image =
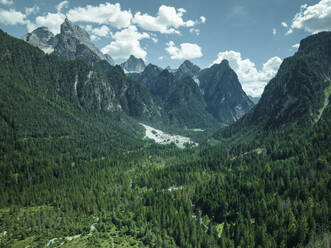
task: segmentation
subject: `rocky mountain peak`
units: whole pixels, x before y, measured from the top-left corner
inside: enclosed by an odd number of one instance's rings
[[[46,27],[40,27],[31,32],[32,33],[28,33],[22,37],[22,41],[23,40],[29,43],[34,46],[38,47],[46,53],[48,54],[54,52],[53,45],[55,42],[54,38],[54,34]]]
[[[226,124],[230,124],[236,121],[249,111],[252,106],[254,105],[245,93],[242,88],[237,75],[234,70],[233,71],[227,60],[223,60],[221,63],[212,65],[211,67],[203,70],[199,73],[198,77],[200,84],[199,84],[202,91],[210,113],[221,122]]]
[[[73,38],[75,38],[82,42],[92,43],[91,42],[90,37],[87,31],[77,25],[73,23],[67,18],[66,18],[64,22],[61,25],[61,35],[67,36]]]
[[[92,65],[99,61],[106,60],[110,65],[114,64],[112,58],[108,55],[103,54],[92,42],[89,35],[87,31],[72,22],[68,19],[67,17],[61,25],[61,32],[55,36],[45,27],[40,27],[35,30],[31,33],[29,33],[22,37],[22,39],[30,44],[39,48],[46,53],[53,53],[63,59],[67,60],[71,60],[80,59],[86,62],[87,64]]]
[[[193,76],[197,75],[200,71],[200,68],[196,65],[191,62],[192,61],[186,60],[180,65],[180,66],[177,71],[178,77],[181,78],[186,75],[187,76]]]
[[[143,59],[139,58],[137,58],[133,55],[130,55],[129,59],[125,62],[121,64],[121,66],[124,70],[126,72],[131,73],[133,72],[138,73],[143,72],[146,66]]]

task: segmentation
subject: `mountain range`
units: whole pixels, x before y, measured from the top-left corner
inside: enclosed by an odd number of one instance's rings
[[[277,74],[269,83],[266,87],[258,104],[242,118],[230,127],[219,131],[217,135],[220,137],[240,133],[244,130],[277,130],[293,126],[301,126],[301,127],[314,125],[320,119],[324,112],[329,106],[331,90],[331,32],[322,32],[303,39],[297,52],[291,57],[285,59],[281,65]]]
[[[25,35],[22,39],[32,45],[38,47],[46,53],[55,55],[64,60],[82,60],[94,69],[87,74],[91,76],[97,75],[93,72],[95,71],[102,75],[109,83],[97,82],[91,89],[90,94],[85,94],[84,99],[80,98],[80,103],[88,108],[94,106],[93,102],[97,98],[89,99],[94,95],[98,95],[99,103],[97,108],[106,111],[122,111],[140,121],[146,121],[158,126],[185,128],[214,128],[231,124],[245,114],[253,105],[243,90],[235,72],[230,68],[229,64],[224,62],[217,66],[203,70],[189,61],[184,61],[182,65],[176,70],[163,69],[154,65],[145,65],[144,61],[131,55],[128,60],[120,65],[126,75],[121,72],[119,66],[113,66],[113,62],[109,55],[104,55],[93,45],[88,34],[85,30],[66,19],[62,25],[60,34],[54,36],[47,28],[41,27]]]
[[[178,69],[172,70],[168,68],[164,69],[152,64],[146,66],[144,61],[131,55],[127,61],[118,66],[114,66],[111,57],[103,54],[93,45],[87,32],[83,29],[66,19],[62,25],[60,34],[54,35],[44,27],[38,28],[31,33],[25,35],[22,39],[28,43],[41,49],[47,54],[55,55],[65,61],[72,61],[81,60],[87,64],[86,69],[73,70],[67,72],[70,83],[65,84],[58,77],[55,91],[69,101],[88,111],[97,111],[113,113],[121,112],[137,120],[152,124],[158,127],[195,128],[215,128],[235,124],[227,129],[233,130],[251,126],[260,126],[264,129],[276,128],[280,126],[295,122],[299,123],[316,122],[321,116],[328,103],[328,98],[330,94],[330,47],[330,33],[326,32],[311,36],[301,42],[298,52],[294,56],[284,60],[275,78],[270,81],[257,105],[252,102],[243,90],[236,74],[231,68],[226,60],[205,69],[201,69],[188,60],[184,61]]]
[[[66,19],[62,25],[60,34],[54,35],[42,26],[19,40],[0,30],[0,243],[0,247],[172,247],[190,248],[199,247],[327,247],[330,242],[330,207],[331,121],[331,32],[317,33],[301,41],[298,51],[292,56],[284,60],[276,76],[268,83],[260,100],[255,106],[242,89],[237,76],[226,59],[204,70],[186,60],[176,69],[159,67],[132,56],[121,65],[114,65],[110,57],[101,53],[92,43],[86,31]]]

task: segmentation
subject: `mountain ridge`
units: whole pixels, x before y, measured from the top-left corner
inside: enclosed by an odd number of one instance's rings
[[[309,36],[301,41],[298,51],[292,56],[285,59],[281,65],[275,77],[266,86],[261,98],[256,106],[241,119],[231,127],[222,131],[221,129],[217,135],[220,137],[232,134],[239,133],[242,128],[247,130],[259,128],[263,130],[277,130],[284,126],[296,125],[298,126],[311,125],[318,121],[324,110],[329,104],[329,100],[331,89],[331,32],[322,32]]]

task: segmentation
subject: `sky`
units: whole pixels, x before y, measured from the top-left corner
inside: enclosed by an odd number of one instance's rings
[[[314,33],[331,30],[331,0],[189,0],[119,0],[115,1],[105,0],[67,0],[63,1],[51,0],[44,1],[30,0],[0,0],[0,28],[11,35],[18,38],[40,26],[46,26],[55,34],[60,31],[60,26],[66,16],[73,22],[79,25],[87,30],[96,46],[104,53],[108,53],[114,58],[116,63],[121,63],[132,54],[145,60],[146,64],[151,63],[164,67],[177,68],[184,60],[188,59],[202,68],[208,67],[225,59],[229,60],[231,67],[235,70],[244,89],[249,96],[260,96],[269,80],[274,77],[283,59],[294,54],[298,48],[300,40]]]

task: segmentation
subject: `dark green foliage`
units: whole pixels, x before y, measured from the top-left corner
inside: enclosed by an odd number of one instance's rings
[[[317,247],[327,243],[330,238],[331,179],[330,175],[331,153],[331,106],[326,106],[320,119],[312,126],[292,126],[271,131],[263,136],[256,134],[257,130],[251,129],[252,137],[241,137],[234,142],[213,146],[207,144],[181,150],[172,145],[162,146],[139,141],[139,126],[124,114],[103,111],[102,102],[94,101],[88,90],[98,87],[97,81],[91,81],[81,89],[78,83],[76,96],[73,82],[84,82],[91,69],[81,62],[61,62],[52,56],[48,56],[22,42],[0,33],[1,50],[0,87],[0,247],[43,247],[53,240],[49,247],[57,247],[64,241],[63,247],[204,247]],[[119,67],[109,67],[109,71],[102,73],[94,72],[96,78],[109,80],[124,77]],[[186,91],[186,86],[178,86],[178,92]],[[173,93],[174,101],[183,101]]]

